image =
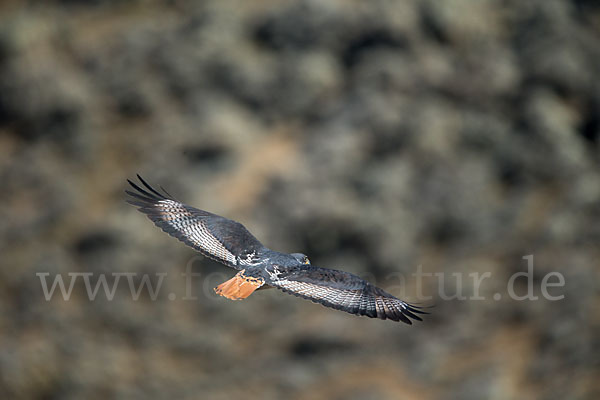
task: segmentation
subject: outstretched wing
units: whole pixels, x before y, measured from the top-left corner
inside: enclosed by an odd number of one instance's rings
[[[289,268],[274,266],[267,268],[269,279],[268,284],[278,288],[287,293],[313,301],[322,305],[357,315],[365,315],[372,318],[388,319],[413,324],[409,318],[421,321],[422,320],[417,314],[428,314],[417,307],[398,299],[390,294],[355,275],[343,271],[307,266],[301,266]]]
[[[137,191],[125,191],[131,198],[126,201],[137,207],[140,212],[144,213],[160,228],[165,232],[197,250],[204,255],[236,269],[241,269],[253,264],[259,260],[259,254],[264,247],[242,224],[211,213],[188,206],[176,200],[163,189],[164,194],[159,193],[137,175],[145,190],[128,179],[129,184]]]

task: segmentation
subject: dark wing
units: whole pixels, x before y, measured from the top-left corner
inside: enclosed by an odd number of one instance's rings
[[[342,271],[315,267],[311,266],[285,267],[274,266],[267,269],[269,275],[268,284],[278,288],[287,293],[313,301],[322,305],[357,315],[365,315],[372,318],[388,319],[413,324],[409,318],[421,321],[422,320],[417,314],[428,314],[415,306],[398,299],[390,294],[355,275]]]
[[[259,260],[258,254],[264,247],[242,224],[211,213],[188,206],[176,200],[165,191],[161,194],[150,186],[138,174],[138,177],[145,189],[128,180],[129,184],[137,191],[125,191],[131,198],[126,201],[137,207],[140,212],[144,213],[160,228],[165,232],[197,250],[204,255],[236,269],[241,269],[248,265],[252,265]]]

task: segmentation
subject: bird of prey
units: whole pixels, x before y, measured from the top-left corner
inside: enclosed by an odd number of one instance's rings
[[[239,271],[234,277],[219,285],[214,290],[218,294],[232,300],[244,299],[260,288],[275,287],[287,293],[321,304],[325,306],[357,315],[365,315],[372,318],[388,319],[412,324],[411,319],[423,321],[417,314],[428,314],[419,307],[400,300],[357,276],[347,272],[313,266],[306,255],[299,253],[287,254],[271,250],[263,245],[240,223],[187,205],[178,201],[160,186],[163,193],[158,192],[137,175],[143,188],[128,179],[128,182],[136,191],[125,190],[130,197],[127,202],[135,206],[165,232],[198,251],[205,256],[222,263]]]

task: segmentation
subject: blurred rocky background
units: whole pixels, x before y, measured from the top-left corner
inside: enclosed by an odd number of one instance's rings
[[[595,0],[475,1],[232,1],[2,0],[0,8],[0,399],[233,399],[600,399],[600,5]],[[257,292],[241,303],[215,297],[212,288],[235,272],[195,255],[193,251],[161,232],[124,200],[125,179],[138,173],[189,204],[239,220],[271,249],[308,253],[313,264],[355,272],[408,300],[419,301],[416,271],[439,274],[423,279],[423,291],[434,296],[432,314],[414,326],[347,315],[271,290]],[[110,301],[101,290],[91,302],[80,275],[67,302],[57,289],[50,301],[45,301],[40,275],[64,277],[67,288],[73,272],[87,273],[93,286],[103,274],[114,284],[114,273],[132,273],[134,285],[165,279],[154,301],[145,289],[135,301],[124,278]],[[537,301],[517,301],[506,295],[511,275],[527,270],[526,255],[534,255],[532,282]],[[548,290],[564,300],[548,301],[541,296],[540,285],[548,272],[562,273],[566,285]],[[443,299],[452,294],[475,295],[471,273],[492,274],[480,286],[481,300]],[[528,282],[521,276],[514,290],[525,294]],[[200,275],[186,281],[182,275],[189,268]]]

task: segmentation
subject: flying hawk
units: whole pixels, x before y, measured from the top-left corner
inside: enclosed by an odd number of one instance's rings
[[[161,187],[164,194],[158,192],[137,175],[144,189],[128,179],[135,191],[125,190],[130,197],[127,202],[135,206],[165,232],[190,246],[204,255],[239,271],[233,278],[217,286],[214,290],[218,294],[232,300],[244,299],[261,287],[275,287],[286,293],[301,297],[323,305],[357,315],[365,315],[371,318],[389,319],[411,324],[410,318],[421,321],[417,314],[428,314],[419,307],[402,301],[355,275],[342,271],[312,266],[307,256],[300,253],[285,254],[269,249],[262,244],[240,223],[184,204],[176,200],[165,190]]]

